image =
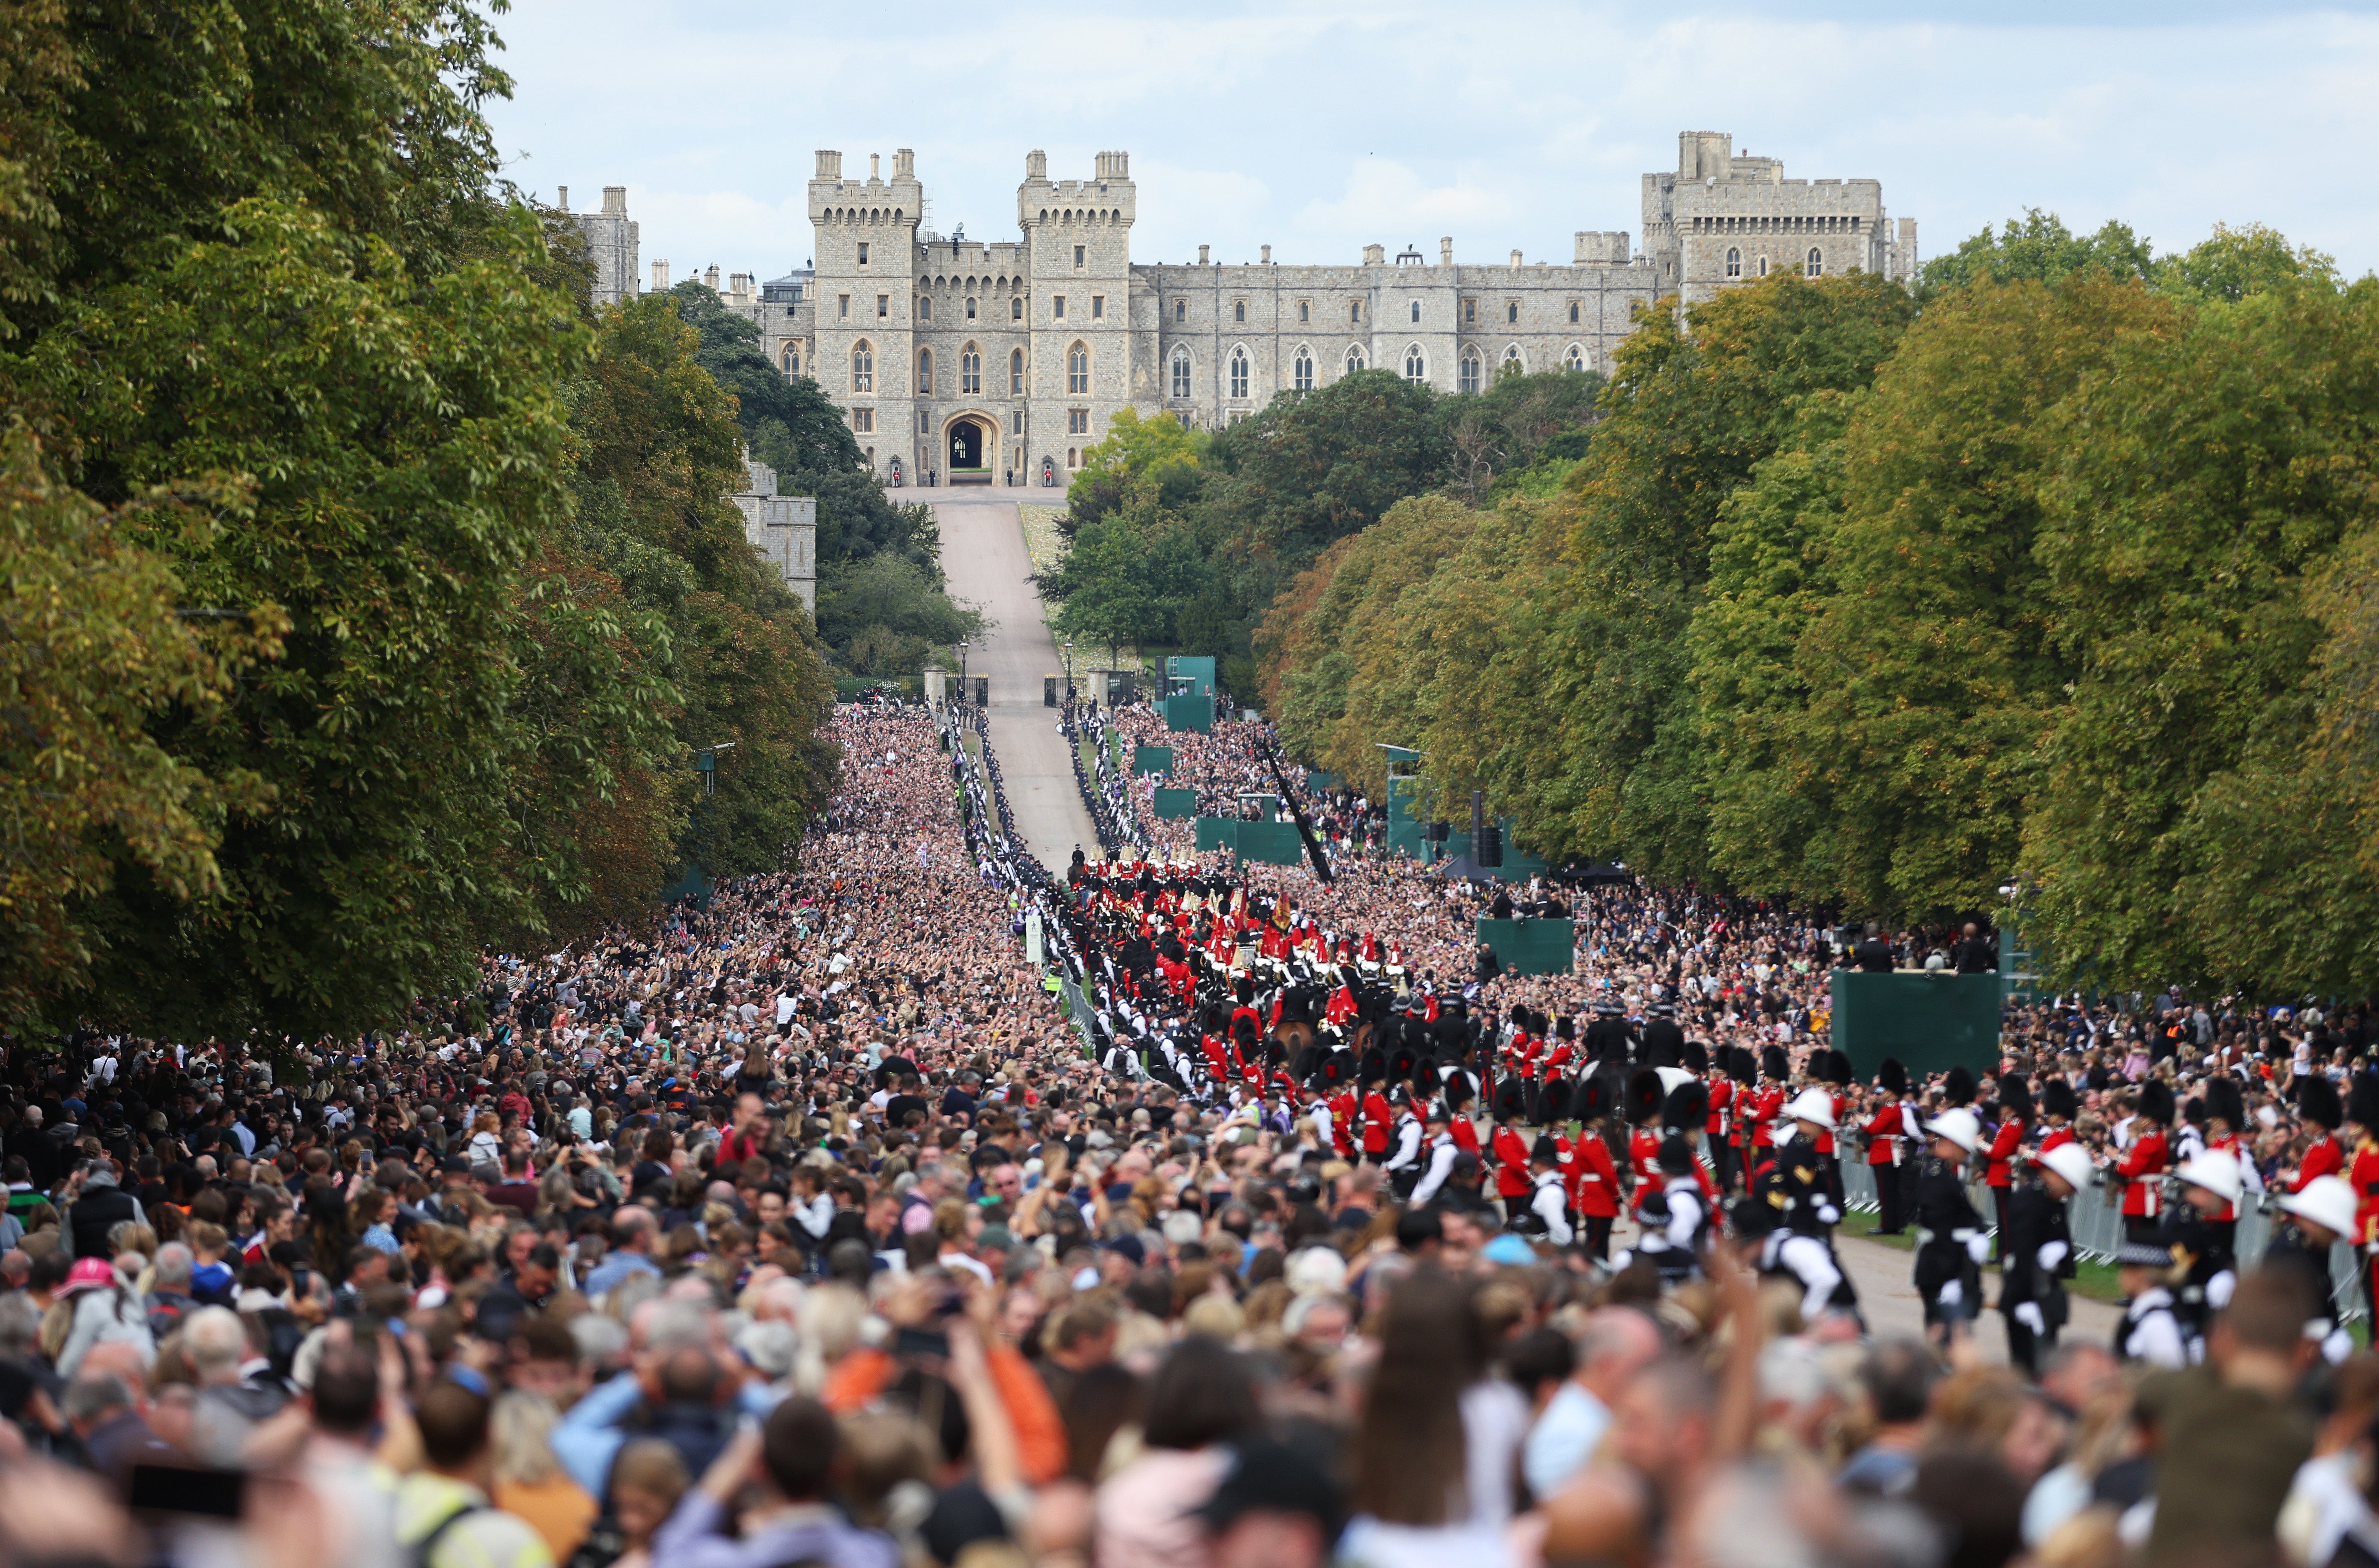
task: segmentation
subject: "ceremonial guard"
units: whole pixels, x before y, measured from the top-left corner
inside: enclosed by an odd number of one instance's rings
[[[2166,1128],[2173,1118],[2174,1104],[2170,1087],[2152,1078],[2141,1090],[2130,1143],[2118,1172],[2126,1183],[2121,1208],[2126,1239],[2156,1244],[2164,1212],[2163,1184],[2168,1164]]]
[[[2036,1375],[2043,1354],[2053,1350],[2070,1313],[2063,1282],[2075,1274],[2068,1204],[2074,1194],[2091,1188],[2094,1165],[2085,1150],[2070,1141],[2021,1163],[2008,1196],[2000,1241],[2001,1302],[2011,1361]]]
[[[1905,1099],[1909,1081],[1903,1066],[1893,1058],[1886,1058],[1879,1064],[1875,1082],[1884,1098],[1861,1131],[1866,1139],[1867,1161],[1877,1188],[1879,1208],[1877,1235],[1900,1235],[1907,1227],[1906,1193],[1901,1172],[1917,1150],[1916,1128]]]
[[[1620,1174],[1605,1135],[1612,1110],[1617,1068],[1600,1070],[1581,1081],[1572,1094],[1570,1112],[1579,1129],[1568,1154],[1568,1172],[1573,1208],[1579,1220],[1587,1252],[1599,1260],[1606,1260],[1621,1196]]]
[[[2261,1267],[2289,1269],[2300,1274],[2307,1300],[2313,1305],[2314,1315],[2308,1320],[2304,1336],[2319,1345],[2325,1359],[2335,1366],[2355,1351],[2351,1333],[2337,1321],[2329,1261],[2335,1245],[2354,1236],[2360,1223],[2357,1196],[2344,1176],[2318,1176],[2277,1202],[2289,1223],[2275,1233],[2262,1258]]]
[[[2337,1087],[2317,1073],[2298,1078],[2293,1083],[2300,1116],[2307,1125],[2323,1129],[2310,1144],[2288,1188],[2291,1194],[2303,1192],[2313,1182],[2325,1176],[2344,1176],[2345,1151],[2336,1134],[2345,1117]]]
[[[1938,1326],[1946,1336],[1954,1324],[1972,1319],[1978,1304],[1979,1269],[1988,1251],[1988,1232],[1965,1193],[1962,1167],[1981,1145],[1981,1126],[1973,1110],[1955,1104],[1923,1126],[1931,1144],[1916,1163],[1914,1220],[1919,1233],[1914,1280],[1927,1326]]]
[[[1733,1211],[1766,1226],[1757,1260],[1763,1272],[1790,1276],[1803,1287],[1802,1319],[1811,1325],[1829,1310],[1856,1312],[1856,1296],[1833,1249],[1830,1232],[1841,1217],[1817,1150],[1817,1134],[1832,1129],[1834,1116],[1831,1096],[1820,1087],[1805,1088],[1785,1109],[1786,1128],[1755,1172],[1748,1195]]]
[[[2182,1201],[2173,1209],[2163,1236],[2173,1260],[2176,1312],[2198,1359],[2214,1315],[2227,1306],[2237,1282],[2232,1240],[2233,1225],[2222,1224],[2215,1216],[2234,1212],[2242,1190],[2238,1159],[2226,1152],[2207,1150],[2182,1164],[2175,1173]]]
[[[2028,1083],[2021,1073],[2003,1074],[1998,1084],[2000,1120],[1987,1154],[1986,1183],[1992,1198],[1994,1223],[2003,1233],[2007,1224],[2008,1196],[2013,1182],[2013,1173],[2022,1161],[2023,1144],[2034,1112]]]

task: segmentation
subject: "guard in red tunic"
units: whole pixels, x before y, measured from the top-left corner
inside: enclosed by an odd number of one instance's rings
[[[1880,1099],[1877,1110],[1861,1129],[1867,1140],[1867,1161],[1877,1188],[1879,1208],[1876,1235],[1899,1235],[1904,1231],[1907,1219],[1902,1167],[1912,1159],[1918,1146],[1919,1129],[1907,1119],[1903,1104],[1908,1083],[1905,1067],[1894,1058],[1884,1058],[1875,1078]]]
[[[2163,1187],[2169,1162],[2168,1128],[2175,1108],[2171,1088],[2160,1080],[2152,1079],[2142,1087],[2130,1145],[2117,1172],[2125,1182],[2122,1211],[2127,1241],[2154,1244],[2165,1211]]]
[[[2003,1235],[2008,1223],[2007,1207],[2016,1162],[2021,1159],[2023,1142],[2035,1114],[2028,1083],[2020,1072],[2001,1076],[1998,1086],[2001,1118],[1987,1152],[1986,1185],[1991,1192],[1994,1224]]]
[[[2346,1151],[2336,1134],[2345,1116],[2336,1087],[2325,1077],[2314,1073],[2295,1081],[2300,1115],[2306,1123],[2322,1129],[2308,1149],[2288,1190],[2293,1195],[2303,1192],[2310,1183],[2323,1176],[2344,1174]]]

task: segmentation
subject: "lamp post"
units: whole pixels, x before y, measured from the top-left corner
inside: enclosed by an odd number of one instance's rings
[[[958,645],[961,661],[960,697],[959,701],[962,704],[968,700],[968,691],[966,670],[969,644],[963,640]]]
[[[1069,703],[1073,701],[1075,696],[1075,688],[1072,666],[1073,644],[1069,638],[1062,645],[1065,660],[1066,681],[1066,700]]]

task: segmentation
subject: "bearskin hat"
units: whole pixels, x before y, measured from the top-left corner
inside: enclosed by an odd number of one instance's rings
[[[1950,1107],[1969,1106],[1973,1104],[1978,1088],[1977,1080],[1973,1071],[1962,1066],[1953,1066],[1945,1076],[1942,1088],[1944,1103]]]
[[[2379,1076],[2366,1070],[2355,1074],[2350,1085],[2346,1106],[2346,1119],[2367,1130],[2379,1134]]]
[[[1469,1076],[1458,1069],[1444,1080],[1442,1096],[1448,1114],[1457,1113],[1470,1103],[1473,1097],[1473,1090]]]
[[[1760,1055],[1760,1070],[1763,1077],[1781,1083],[1790,1079],[1791,1069],[1789,1055],[1782,1046],[1771,1043],[1764,1047]]]
[[[1574,1018],[1565,1014],[1557,1020],[1554,1026],[1555,1036],[1565,1042],[1575,1041],[1576,1034],[1576,1025]]]
[[[1567,1114],[1570,1121],[1589,1122],[1609,1115],[1612,1109],[1613,1087],[1612,1076],[1604,1072],[1597,1072],[1575,1085],[1570,1093]]]
[[[2180,1114],[2183,1123],[2202,1128],[2206,1119],[2205,1102],[2199,1096],[2192,1096],[2181,1103]]]
[[[1661,1120],[1666,1128],[1698,1131],[1704,1128],[1709,1114],[1709,1095],[1708,1089],[1697,1081],[1680,1085],[1668,1097],[1663,1107]]]
[[[2079,1112],[2079,1099],[2071,1083],[2061,1077],[2052,1077],[2044,1083],[2038,1100],[2041,1116],[2070,1121]]]
[[[1664,1100],[1660,1077],[1651,1067],[1636,1069],[1625,1081],[1624,1093],[1625,1118],[1632,1126],[1650,1124],[1660,1116]]]
[[[2035,1113],[2033,1100],[2027,1081],[2023,1074],[2011,1072],[2001,1076],[1998,1081],[1998,1092],[2000,1105],[2007,1116],[2012,1118],[2027,1121],[2034,1119]]]
[[[2161,1080],[2151,1079],[2141,1089],[2138,1101],[2137,1113],[2141,1118],[2161,1126],[2170,1126],[2175,1116],[2175,1099],[2171,1088]],[[2331,1103],[2335,1104],[2334,1090]]]
[[[1905,1067],[1895,1058],[1888,1057],[1880,1061],[1876,1076],[1876,1084],[1881,1089],[1895,1095],[1903,1095],[1908,1092],[1909,1080]]]
[[[1706,1077],[1710,1069],[1710,1058],[1707,1047],[1698,1040],[1687,1040],[1684,1044],[1677,1062],[1653,1064],[1660,1065],[1678,1066],[1698,1077]]]
[[[2241,1091],[2237,1081],[2226,1075],[2217,1075],[2208,1080],[2204,1088],[2203,1094],[2207,1118],[2224,1123],[2234,1132],[2244,1130],[2246,1116]]]
[[[1726,1075],[1737,1082],[1747,1085],[1755,1083],[1757,1072],[1757,1063],[1747,1048],[1737,1046],[1722,1047]]]
[[[2313,1074],[2297,1080],[2295,1085],[2300,1113],[2305,1121],[2334,1132],[2344,1121],[2344,1113],[2336,1087],[2324,1076]]]
[[[1683,1138],[1673,1133],[1664,1139],[1658,1151],[1657,1161],[1659,1168],[1664,1176],[1676,1176],[1687,1175],[1695,1169],[1695,1160],[1692,1148]]]

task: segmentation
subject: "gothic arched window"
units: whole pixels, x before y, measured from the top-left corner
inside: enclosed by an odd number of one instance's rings
[[[873,354],[871,345],[863,340],[853,349],[851,358],[851,392],[873,392]]]
[[[1315,383],[1315,366],[1310,353],[1302,346],[1297,350],[1293,362],[1293,386],[1296,391],[1304,392],[1312,390]]]
[[[1246,399],[1250,394],[1250,368],[1247,356],[1243,350],[1234,349],[1229,364],[1229,396],[1234,399]]]
[[[1090,392],[1090,358],[1086,345],[1077,341],[1069,349],[1068,356],[1068,391],[1069,395],[1084,395]]]
[[[1170,363],[1170,396],[1176,400],[1188,400],[1191,394],[1191,359],[1187,350],[1177,350]]]

